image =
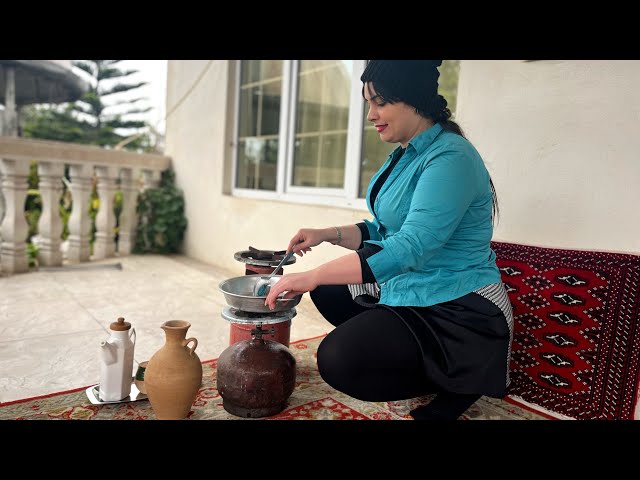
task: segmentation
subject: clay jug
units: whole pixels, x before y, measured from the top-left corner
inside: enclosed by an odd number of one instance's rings
[[[145,385],[149,401],[158,420],[174,420],[186,418],[196,397],[198,391],[202,383],[202,365],[198,356],[195,352],[198,343],[196,338],[186,338],[187,331],[191,325],[188,321],[181,320],[172,320],[162,323],[161,328],[165,331],[166,341],[164,346],[154,354],[148,362],[145,372]],[[193,343],[193,347],[188,347],[189,343]]]

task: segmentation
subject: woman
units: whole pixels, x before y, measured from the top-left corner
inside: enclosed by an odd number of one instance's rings
[[[277,295],[286,290],[288,296],[308,292],[321,314],[336,327],[324,338],[317,351],[318,369],[323,379],[335,389],[365,401],[393,401],[436,393],[436,397],[427,405],[410,412],[414,419],[456,419],[482,395],[500,398],[506,394],[513,322],[511,307],[490,245],[497,206],[495,189],[481,157],[453,120],[445,99],[437,93],[440,60],[371,60],[361,77],[364,98],[369,107],[367,119],[375,125],[382,141],[399,144],[369,183],[366,200],[373,219],[358,224],[320,229],[300,229],[288,244],[300,257],[324,241],[355,251],[306,272],[285,275],[271,289],[264,303],[273,309]]]

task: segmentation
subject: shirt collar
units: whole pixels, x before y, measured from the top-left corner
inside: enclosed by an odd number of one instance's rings
[[[422,153],[425,149],[429,147],[438,135],[443,130],[442,126],[438,122],[435,125],[417,135],[409,141],[407,149],[411,145],[415,149],[418,154]]]

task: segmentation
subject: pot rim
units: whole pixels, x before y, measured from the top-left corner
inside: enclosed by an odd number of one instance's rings
[[[162,324],[162,328],[169,328],[173,329],[180,328],[180,329],[191,326],[190,322],[189,322],[185,320],[171,320],[167,321]]]

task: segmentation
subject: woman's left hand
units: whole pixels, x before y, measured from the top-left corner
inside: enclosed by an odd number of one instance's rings
[[[276,299],[280,293],[287,291],[283,298],[292,298],[296,296],[313,290],[318,286],[313,271],[309,271],[307,272],[295,273],[283,275],[270,289],[265,301],[265,305],[269,307],[270,311],[274,309],[276,305]]]

